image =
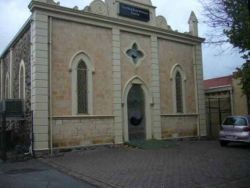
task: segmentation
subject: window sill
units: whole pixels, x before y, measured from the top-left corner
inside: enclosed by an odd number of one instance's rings
[[[87,115],[76,115],[62,116],[54,116],[51,118],[56,119],[68,119],[83,118],[114,118],[114,116],[112,115],[89,115],[85,114]]]

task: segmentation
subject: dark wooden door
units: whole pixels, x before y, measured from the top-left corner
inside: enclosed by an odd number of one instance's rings
[[[129,141],[138,140],[143,140],[146,138],[145,133],[145,98],[144,93],[141,87],[142,86],[138,84],[134,84],[131,88],[128,94],[127,102],[128,114],[128,127],[129,137]]]

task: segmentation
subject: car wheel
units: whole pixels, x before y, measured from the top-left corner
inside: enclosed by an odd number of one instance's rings
[[[223,147],[227,146],[228,142],[229,141],[220,141],[220,145]]]

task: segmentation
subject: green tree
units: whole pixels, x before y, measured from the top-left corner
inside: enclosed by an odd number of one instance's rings
[[[250,55],[250,16],[249,7],[250,1],[248,0],[224,0],[224,6],[229,18],[231,18],[231,22],[228,28],[223,31],[230,40],[230,43],[234,45],[234,47],[238,47],[241,51],[241,52],[247,54],[244,54],[244,58],[248,59]]]
[[[227,42],[231,43],[234,47],[239,49],[245,62],[241,68],[237,68],[237,76],[241,81],[242,90],[245,95],[246,93],[248,104],[248,112],[250,115],[250,0],[200,0],[201,4],[202,4],[204,9],[204,13],[207,19],[205,22],[214,30],[213,34],[209,36],[208,43],[212,44],[216,44],[220,45]]]
[[[202,4],[204,9],[204,13],[207,19],[204,21],[213,29],[213,33],[209,35],[209,39],[208,43],[221,45],[223,43],[227,42],[231,43],[234,47],[239,48],[245,59],[249,59],[250,55],[250,0],[199,0]]]
[[[248,114],[250,114],[250,60],[247,61],[247,62],[243,64],[241,68],[237,68],[236,78],[239,78],[241,82],[240,83],[242,87],[243,92],[247,97]]]

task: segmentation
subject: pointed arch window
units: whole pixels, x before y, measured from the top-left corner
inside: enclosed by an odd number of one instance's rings
[[[8,99],[10,95],[10,91],[9,82],[9,74],[6,75],[5,84],[5,99]]]
[[[173,98],[173,112],[176,113],[186,113],[186,103],[185,99],[186,93],[185,89],[186,87],[186,76],[184,71],[181,65],[177,64],[175,64],[172,68],[170,74],[170,79],[172,83]]]
[[[82,50],[75,55],[73,57],[70,63],[69,69],[72,74],[72,114],[75,115],[84,115],[88,114],[89,115],[93,113],[93,104],[92,106],[93,100],[93,78],[94,68],[89,57]]]
[[[19,98],[21,99],[25,99],[25,66],[23,60],[20,64],[19,71]]]
[[[87,82],[88,84],[87,71],[87,67],[84,61],[82,60],[79,61],[77,68],[77,106],[78,114],[84,114],[88,113],[88,97],[87,95],[88,89]]]
[[[182,77],[179,71],[177,71],[175,77],[175,81],[176,97],[176,112],[179,113],[183,113],[183,98],[182,83]]]

